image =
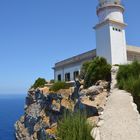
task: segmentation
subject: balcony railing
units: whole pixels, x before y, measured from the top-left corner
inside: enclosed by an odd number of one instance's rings
[[[107,1],[103,3],[98,5],[96,8],[98,9],[108,5],[116,5],[123,6],[124,8],[124,4],[121,2],[116,2],[108,1],[107,3]]]

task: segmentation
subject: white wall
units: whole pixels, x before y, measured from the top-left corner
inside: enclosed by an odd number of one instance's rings
[[[96,46],[97,46],[96,50],[97,56],[103,57],[107,59],[108,63],[112,63],[111,58],[111,50],[110,39],[110,35],[109,24],[105,24],[107,25],[101,26],[101,27],[96,29]]]
[[[110,35],[111,39],[110,37],[111,43],[111,48],[112,60],[112,64],[123,64],[127,63],[126,44],[125,34],[125,30],[119,26],[115,25],[111,25],[110,28]],[[112,29],[114,28],[121,29],[121,31],[117,31]]]
[[[58,75],[61,74],[61,77],[64,82],[65,78],[65,74],[67,73],[70,73],[71,81],[75,80],[74,79],[73,73],[76,71],[79,71],[79,73],[82,65],[82,62],[80,63],[71,64],[60,69],[56,69],[54,73],[55,73],[54,76],[55,74],[55,78],[56,82],[58,79]]]
[[[97,52],[97,56],[103,57],[107,59],[108,63],[113,64],[123,64],[127,63],[126,46],[125,35],[125,31],[119,26],[115,24],[113,25],[111,23],[107,23],[107,24],[100,27],[96,29],[96,36]],[[113,30],[113,26],[116,29],[116,28],[122,30],[120,31]]]
[[[64,75],[63,77],[64,73],[63,75],[64,71],[62,67],[61,69],[54,70],[54,80],[58,81],[58,75],[61,75],[61,80],[64,80]]]

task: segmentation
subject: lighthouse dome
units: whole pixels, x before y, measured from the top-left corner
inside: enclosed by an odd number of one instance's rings
[[[110,3],[121,4],[121,0],[99,0],[99,3],[102,5],[108,3]]]

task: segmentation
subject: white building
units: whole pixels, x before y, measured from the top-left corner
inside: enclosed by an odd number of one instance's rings
[[[140,48],[138,47],[134,47],[126,45],[125,32],[125,28],[126,24],[124,22],[123,16],[124,8],[122,4],[121,5],[121,0],[99,0],[99,4],[97,7],[97,15],[99,18],[99,20],[98,24],[94,27],[96,34],[96,49],[67,59],[62,61],[55,64],[54,71],[54,79],[57,81],[73,81],[79,74],[82,64],[86,61],[88,61],[92,59],[97,56],[104,57],[108,62],[109,63],[113,65],[116,64],[124,64],[131,61],[136,60],[140,60]]]

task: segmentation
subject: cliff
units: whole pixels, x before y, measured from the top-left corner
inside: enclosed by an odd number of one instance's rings
[[[78,110],[85,111],[86,111],[87,115],[87,119],[90,123],[91,124],[95,126],[98,123],[99,119],[99,115],[103,112],[105,104],[106,104],[106,99],[108,96],[109,91],[108,93],[109,84],[105,81],[98,81],[96,84],[91,87],[87,89],[83,89],[82,85],[79,90],[79,88],[78,87],[66,89],[57,91],[59,92],[51,92],[46,88],[39,88],[35,90],[30,90],[26,98],[25,111],[24,115],[16,122],[15,127],[15,131],[16,139],[19,140],[37,140],[56,139],[57,124],[58,120],[62,118],[64,112],[67,111],[72,111],[74,112]]]

